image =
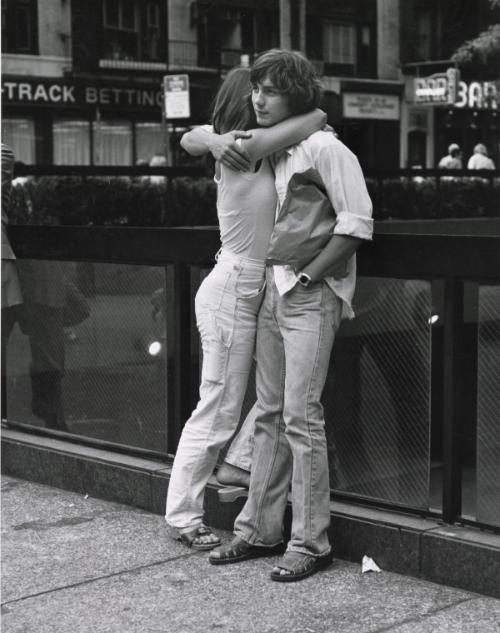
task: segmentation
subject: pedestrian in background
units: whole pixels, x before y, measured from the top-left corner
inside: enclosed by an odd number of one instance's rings
[[[166,157],[160,154],[155,154],[151,159],[149,163],[150,167],[167,167],[167,162]],[[160,185],[165,184],[166,180],[166,176],[156,175],[149,176],[149,181],[151,184]]]
[[[15,263],[16,258],[8,237],[8,227],[14,166],[14,155],[10,147],[2,143],[1,150],[2,192],[1,194],[2,206],[2,293],[1,316],[1,349],[2,357],[1,361],[2,369],[2,402],[6,403],[6,384],[7,368],[6,355],[8,339],[16,322],[19,318],[21,306],[23,301],[17,269]]]
[[[473,150],[473,154],[470,158],[467,164],[467,169],[483,169],[494,170],[495,166],[493,160],[488,157],[488,153],[487,149],[485,145],[480,143],[475,146]]]
[[[462,158],[462,152],[458,144],[453,143],[448,146],[448,154],[442,158],[439,162],[439,168],[452,169],[463,169]]]

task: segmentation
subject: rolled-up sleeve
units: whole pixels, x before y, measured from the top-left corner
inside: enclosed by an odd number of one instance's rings
[[[372,203],[367,190],[365,180],[357,158],[350,150],[341,143],[323,147],[318,156],[317,168],[325,185],[329,198],[333,205],[337,218],[334,233],[340,235],[346,235],[371,241],[373,234]]]

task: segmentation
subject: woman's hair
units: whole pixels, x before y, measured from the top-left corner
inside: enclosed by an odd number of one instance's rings
[[[271,80],[275,87],[288,97],[290,108],[293,114],[302,114],[318,106],[322,95],[322,88],[320,80],[312,63],[299,52],[279,49],[271,49],[259,56],[252,66],[250,78],[252,85],[263,82],[266,78]]]
[[[234,68],[227,75],[219,89],[215,98],[212,110],[212,123],[214,127],[214,131],[219,134],[223,134],[229,131],[237,129],[244,130],[257,127],[256,120],[251,100],[252,86],[250,80],[250,69],[246,68]]]

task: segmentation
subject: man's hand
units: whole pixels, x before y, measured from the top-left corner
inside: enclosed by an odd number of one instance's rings
[[[310,276],[314,283],[324,278],[333,274],[337,279],[341,279],[345,277],[347,272],[347,262],[364,240],[352,236],[344,235],[334,234],[330,240],[319,254],[300,271],[304,272]]]
[[[251,138],[252,134],[248,132],[238,130],[234,130],[222,135],[212,134],[207,142],[208,148],[214,158],[235,171],[249,171],[251,163],[250,157],[245,150],[240,147],[235,141],[240,138]]]

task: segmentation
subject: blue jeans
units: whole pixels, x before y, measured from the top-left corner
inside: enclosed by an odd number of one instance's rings
[[[259,313],[257,335],[257,383],[258,411],[255,426],[253,459],[248,500],[235,522],[235,534],[250,544],[261,546],[273,546],[283,541],[283,519],[290,483],[293,515],[291,537],[287,550],[318,556],[329,554],[330,548],[327,532],[330,520],[330,497],[327,448],[324,426],[323,408],[320,401],[327,374],[334,337],[340,323],[342,302],[324,281],[305,288],[298,284],[283,296],[279,296],[275,285],[272,267],[266,269],[267,282],[266,293]]]

